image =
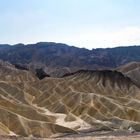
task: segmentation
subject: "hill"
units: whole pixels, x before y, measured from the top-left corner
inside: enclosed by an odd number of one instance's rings
[[[140,86],[140,62],[131,62],[127,64],[119,67],[115,70],[117,70],[123,73],[129,77],[136,83],[138,83],[136,84]]]
[[[0,68],[0,74],[2,78],[0,80],[0,135],[10,135],[32,137],[40,137],[40,138],[53,136],[61,133],[65,134],[70,133],[81,133],[85,131],[98,131],[107,130],[112,131],[117,130],[121,130],[140,131],[140,113],[139,109],[140,105],[140,88],[131,79],[119,72],[110,70],[82,70],[72,73],[66,75],[60,78],[47,77],[42,80],[40,80],[27,70],[19,70],[13,65],[1,61]]]

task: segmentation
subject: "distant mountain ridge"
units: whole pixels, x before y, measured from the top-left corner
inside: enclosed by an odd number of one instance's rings
[[[69,46],[65,44],[49,42],[38,42],[40,43],[32,44],[26,44],[28,45],[21,44],[11,45],[5,44],[1,44],[0,47],[0,59],[6,61],[8,61],[13,64],[18,64],[27,65],[31,64],[40,65],[44,65],[48,67],[77,67],[90,69],[107,68],[113,68],[126,64],[130,62],[135,61],[139,62],[140,60],[140,46],[133,46],[123,47],[111,48],[101,49],[103,48],[89,50],[84,48],[78,48],[73,46]]]

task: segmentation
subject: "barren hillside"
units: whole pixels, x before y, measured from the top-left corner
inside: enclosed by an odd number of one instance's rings
[[[13,65],[1,61],[0,68],[0,77],[1,75],[0,84],[0,135],[6,135],[40,137],[40,138],[54,136],[56,135],[69,133],[71,134],[76,133],[87,130],[97,131],[98,130],[103,130],[110,131],[119,130],[140,131],[140,113],[139,109],[140,105],[140,90],[138,86],[129,78],[125,76],[121,73],[116,71],[106,70],[95,71],[89,70],[82,70],[74,73],[68,74],[60,78],[47,77],[42,80],[40,80],[28,71],[16,69]]]

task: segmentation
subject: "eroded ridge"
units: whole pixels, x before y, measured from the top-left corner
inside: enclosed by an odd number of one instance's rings
[[[6,66],[2,65],[0,73],[1,78],[0,81],[0,134],[3,135],[29,136],[34,137],[49,137],[55,134],[64,133],[77,133],[81,131],[81,130],[92,129],[92,131],[97,130],[120,130],[140,131],[140,90],[138,86],[129,78],[121,73],[116,71],[105,70],[99,71],[88,71],[84,70],[73,73],[68,75],[61,78],[57,78],[47,77],[42,80],[37,79],[36,77],[29,72],[25,70],[18,70],[14,67],[8,64]]]

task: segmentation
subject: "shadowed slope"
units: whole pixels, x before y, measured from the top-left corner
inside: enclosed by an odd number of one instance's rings
[[[96,69],[94,68],[107,67],[112,68],[117,67],[121,65],[123,65],[133,61],[140,61],[140,46],[128,46],[122,47],[112,48],[100,49],[102,48],[89,50],[84,48],[78,48],[73,46],[69,46],[65,44],[60,43],[48,42],[38,42],[40,43],[32,44],[26,44],[28,45],[20,44],[12,45],[0,44],[0,59],[5,60],[3,61],[8,61],[13,64],[19,64],[17,63],[24,64],[31,64],[29,63],[36,64],[42,64],[47,66],[48,67],[72,67],[89,68]]]

